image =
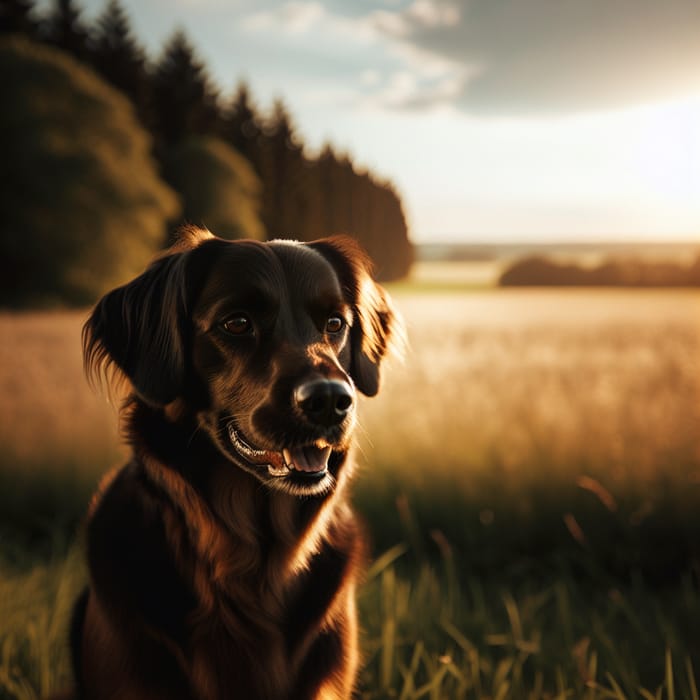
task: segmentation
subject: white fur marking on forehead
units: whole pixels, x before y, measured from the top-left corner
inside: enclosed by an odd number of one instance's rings
[[[299,245],[302,243],[295,239],[273,239],[267,242],[269,243],[278,244],[284,244],[294,246]]]

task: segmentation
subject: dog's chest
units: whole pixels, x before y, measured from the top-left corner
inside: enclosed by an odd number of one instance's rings
[[[268,698],[272,700],[291,700],[290,690],[309,666],[308,662],[323,640],[325,627],[332,622],[332,605],[338,590],[331,590],[316,573],[316,567],[312,567],[293,581],[280,599],[269,591],[260,591],[251,596],[249,607],[241,607],[243,601],[220,600],[215,611],[195,636],[200,641],[193,646],[192,673],[196,685],[204,690],[203,696],[212,700],[223,698]],[[232,696],[230,688],[236,688],[236,694]]]

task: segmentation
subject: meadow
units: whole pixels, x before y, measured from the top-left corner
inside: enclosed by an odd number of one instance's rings
[[[374,556],[360,595],[365,661],[361,679],[361,698],[515,698],[686,698],[698,700],[700,653],[700,292],[676,290],[500,290],[458,285],[453,289],[427,283],[394,287],[396,303],[405,318],[410,344],[403,360],[390,363],[380,396],[362,402],[354,503],[366,522]],[[114,409],[88,388],[82,376],[79,336],[82,312],[0,315],[0,698],[37,698],[64,684],[69,676],[65,632],[71,601],[84,582],[79,523],[99,475],[121,458]]]

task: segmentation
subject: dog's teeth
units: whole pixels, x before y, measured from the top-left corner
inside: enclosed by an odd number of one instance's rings
[[[289,473],[290,469],[286,464],[280,467],[275,467],[271,465],[268,465],[268,473],[272,476],[278,477],[285,476]]]
[[[294,463],[291,452],[288,448],[283,448],[282,452],[284,461],[287,468],[292,470],[294,467]]]

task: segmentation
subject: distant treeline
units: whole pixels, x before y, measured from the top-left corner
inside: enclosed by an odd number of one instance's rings
[[[700,286],[700,255],[690,266],[672,262],[658,262],[630,259],[619,259],[609,260],[597,266],[587,267],[570,263],[561,263],[545,257],[537,256],[525,258],[515,262],[502,273],[499,282],[500,286],[606,286],[669,287]]]
[[[183,30],[173,33],[155,60],[148,56],[132,31],[129,18],[118,0],[108,0],[101,15],[90,25],[81,18],[81,8],[72,0],[54,0],[47,12],[37,13],[33,0],[2,0],[0,7],[0,70],[4,100],[0,127],[6,130],[1,146],[15,149],[16,159],[0,167],[3,181],[15,182],[19,191],[22,175],[34,197],[22,196],[17,204],[2,194],[0,214],[10,213],[10,218],[0,219],[1,256],[19,252],[6,239],[13,236],[31,237],[33,222],[27,214],[17,215],[12,206],[36,206],[35,219],[41,214],[52,218],[52,207],[36,196],[54,189],[50,177],[66,180],[65,162],[59,162],[59,150],[65,146],[73,160],[69,167],[79,189],[82,174],[76,162],[102,155],[89,136],[101,127],[93,122],[112,119],[110,112],[119,112],[119,122],[109,135],[105,126],[94,140],[105,151],[109,143],[113,163],[142,149],[140,131],[147,133],[145,158],[154,162],[154,175],[175,197],[173,203],[163,189],[156,197],[164,223],[161,247],[182,221],[203,225],[226,237],[313,239],[339,232],[355,236],[373,257],[380,279],[398,279],[408,272],[414,255],[400,198],[392,184],[359,167],[328,143],[315,155],[306,147],[284,103],[277,99],[269,110],[260,111],[244,81],[229,96],[221,93]],[[33,178],[48,178],[41,189],[31,181],[17,144],[25,141],[30,149],[45,148],[34,160],[44,166],[33,171]],[[98,74],[104,82],[129,99],[134,117],[121,114],[118,100],[97,86],[87,72]],[[73,139],[93,148],[94,154],[77,153],[75,144],[62,144],[68,132],[52,133],[69,119],[74,119]],[[92,292],[88,285],[71,295],[75,300]],[[86,208],[93,215],[102,205],[90,200]],[[103,176],[81,185],[102,184]],[[99,172],[105,174],[108,168],[107,157]],[[53,104],[53,114],[46,114],[46,104]],[[143,206],[148,193],[133,206]],[[36,139],[26,135],[34,128]],[[128,206],[128,197],[118,205]]]

